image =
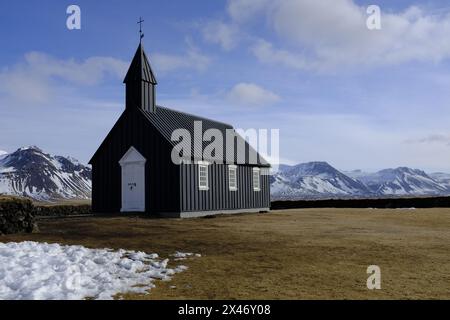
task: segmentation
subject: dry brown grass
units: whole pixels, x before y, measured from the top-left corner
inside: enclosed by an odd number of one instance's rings
[[[183,261],[190,269],[177,275],[169,282],[159,282],[148,296],[124,295],[131,299],[366,299],[396,298],[409,299],[450,298],[450,209],[384,210],[354,209],[304,209],[276,211],[266,214],[254,214],[216,217],[211,219],[152,219],[137,217],[96,217],[59,219],[40,221],[40,234],[3,236],[0,241],[16,241],[31,240],[84,245],[90,247],[105,247],[141,250],[167,256],[177,250],[201,253],[203,257]],[[382,290],[371,291],[366,288],[366,267],[373,264],[380,265],[382,273]]]
[[[26,198],[14,196],[4,195],[0,195],[0,201],[5,201],[3,202],[15,200],[22,201],[27,200]]]
[[[52,202],[48,202],[33,200],[33,204],[37,206],[51,206],[70,205],[91,205],[91,200],[77,199],[69,199],[65,200],[64,199],[60,200]]]

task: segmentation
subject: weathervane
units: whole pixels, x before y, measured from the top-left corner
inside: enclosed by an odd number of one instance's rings
[[[140,41],[141,43],[143,36],[144,38],[144,35],[142,31],[142,23],[145,21],[141,18],[143,17],[140,17],[140,21],[139,19],[138,23],[140,26],[140,31],[139,29],[140,37]]]

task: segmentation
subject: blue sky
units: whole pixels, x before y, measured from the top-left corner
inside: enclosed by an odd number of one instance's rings
[[[280,129],[280,154],[282,162],[289,163],[323,160],[342,170],[358,169],[375,170],[388,167],[407,166],[433,171],[450,171],[450,5],[444,1],[260,0],[211,1],[203,0],[180,1],[36,1],[0,2],[0,38],[2,42],[0,53],[0,150],[13,151],[21,146],[36,145],[51,153],[74,156],[86,163],[124,109],[124,88],[122,81],[138,43],[138,17],[144,17],[145,47],[158,80],[157,95],[158,104],[228,122],[239,128]],[[367,30],[365,9],[372,3],[381,7],[381,30]],[[81,7],[81,30],[68,30],[66,9],[71,3]]]

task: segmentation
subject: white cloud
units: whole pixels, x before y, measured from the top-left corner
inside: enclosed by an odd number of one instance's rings
[[[227,98],[233,103],[243,106],[263,106],[275,104],[281,100],[279,96],[274,93],[259,86],[255,84],[249,83],[239,83],[233,87],[227,95]]]
[[[228,51],[235,48],[240,41],[247,36],[243,30],[242,25],[256,17],[265,10],[267,6],[271,3],[270,0],[229,0],[227,6],[227,10],[229,17],[228,21],[224,22],[224,20],[211,20],[201,25],[201,30],[203,37],[207,42],[220,45],[224,50]]]
[[[239,30],[236,25],[228,24],[218,21],[211,21],[205,25],[202,31],[203,32],[203,36],[207,42],[218,44],[225,50],[231,50],[236,46],[239,39]]]
[[[299,69],[311,69],[314,67],[315,63],[306,59],[304,56],[285,50],[275,49],[273,45],[267,41],[259,39],[251,49],[253,53],[261,62],[274,64],[285,65],[283,66]]]
[[[73,59],[64,60],[55,58],[46,54],[38,52],[31,52],[25,55],[25,59],[28,72],[45,77],[50,77],[59,78],[76,84],[87,85],[96,85],[103,81],[106,76],[111,75],[117,78],[124,77],[126,71],[128,66],[127,62],[111,57],[91,57],[81,62],[78,62]]]
[[[153,54],[151,59],[155,66],[155,70],[162,72],[168,72],[181,69],[194,69],[200,71],[206,70],[212,60],[208,56],[201,53],[200,50],[188,41],[187,40],[188,47],[185,53],[180,55],[170,54],[157,53]]]
[[[117,59],[109,57],[92,57],[80,62],[71,59],[65,60],[56,58],[41,52],[30,52],[25,55],[24,61],[10,68],[4,68],[0,73],[0,98],[15,101],[37,104],[46,103],[55,93],[55,88],[60,88],[66,83],[78,85],[92,86],[100,83],[108,76],[112,76],[115,78],[120,78],[124,76],[127,67],[127,63]]]
[[[410,144],[438,144],[448,146],[450,146],[450,135],[448,134],[431,134],[424,137],[418,138],[409,139],[405,140],[405,143]]]
[[[248,25],[248,21],[258,21],[258,29],[269,27],[268,33],[274,32],[277,38],[258,40],[252,44],[252,51],[261,62],[282,65],[290,68],[323,71],[332,71],[336,69],[359,68],[400,64],[413,61],[430,62],[439,62],[450,57],[450,14],[443,12],[437,14],[413,5],[403,11],[393,12],[381,7],[381,30],[369,30],[366,25],[368,15],[366,11],[367,7],[356,4],[354,0],[235,0],[228,2],[227,9],[230,24],[220,23],[221,30],[232,29],[235,35],[255,33]],[[228,33],[224,43],[217,35],[214,41],[226,48],[228,43],[235,43],[236,39]]]
[[[227,10],[232,20],[236,22],[245,22],[252,18],[256,15],[264,11],[268,5],[270,5],[272,1],[268,0],[229,0]]]
[[[428,14],[420,8],[413,6],[400,13],[389,13],[382,10],[381,22],[382,30],[369,30],[366,26],[367,15],[364,7],[358,6],[351,0],[325,0],[321,1],[307,0],[285,0],[277,2],[276,8],[269,13],[274,29],[280,37],[287,40],[295,52],[305,52],[302,58],[311,62],[314,68],[329,69],[351,66],[363,66],[388,65],[413,61],[440,61],[450,56],[450,42],[447,35],[450,31],[450,15],[435,16]]]
[[[8,71],[0,73],[0,98],[4,99],[29,103],[39,104],[47,102],[52,95],[53,90],[47,82],[48,80],[40,75],[34,75],[22,70],[13,70],[15,71],[8,72]]]

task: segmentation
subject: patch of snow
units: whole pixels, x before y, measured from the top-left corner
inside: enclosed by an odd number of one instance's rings
[[[187,266],[178,266],[174,268],[168,268],[168,259],[160,260],[157,254],[150,254],[134,251],[103,249],[89,249],[82,246],[67,246],[63,245],[32,242],[23,242],[19,243],[0,243],[0,299],[15,300],[29,299],[34,300],[48,300],[52,299],[73,300],[89,298],[100,299],[112,299],[116,294],[129,292],[146,294],[154,286],[153,281],[157,279],[168,281],[175,273],[185,271]]]
[[[81,164],[78,159],[75,158],[70,156],[66,156],[66,160],[67,159],[72,162],[72,163],[76,165],[80,165]]]
[[[201,254],[197,254],[186,252],[182,252],[176,251],[174,255],[173,253],[172,255],[175,259],[173,260],[184,260],[188,258],[189,257],[201,257]]]
[[[176,273],[182,272],[188,269],[188,267],[183,265],[180,265],[178,266],[174,269]]]
[[[0,167],[0,174],[7,173],[12,173],[16,171],[16,169],[12,167]]]
[[[22,147],[17,150],[21,151],[32,150],[42,151],[41,149],[36,146],[29,146],[25,147]]]
[[[60,161],[59,161],[55,158],[51,157],[53,158],[47,159],[57,170],[61,170],[62,169],[62,165]]]
[[[1,150],[0,151],[0,160],[4,159],[9,153],[5,151]]]

